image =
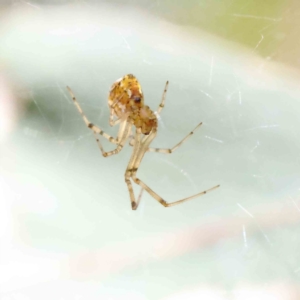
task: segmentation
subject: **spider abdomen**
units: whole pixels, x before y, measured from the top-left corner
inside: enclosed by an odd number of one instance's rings
[[[144,106],[144,96],[140,84],[135,76],[131,74],[128,74],[121,78],[116,81],[112,86],[109,93],[108,102],[109,107],[113,110],[116,116],[120,118],[126,113],[132,114],[135,109],[138,109]]]

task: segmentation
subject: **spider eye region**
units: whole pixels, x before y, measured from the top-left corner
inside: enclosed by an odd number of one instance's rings
[[[137,96],[134,97],[134,102],[136,103],[140,103],[141,102],[141,98]]]

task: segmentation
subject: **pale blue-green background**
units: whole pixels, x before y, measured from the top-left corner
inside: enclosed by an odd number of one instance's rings
[[[98,4],[92,1],[67,2],[63,5],[48,6],[35,2],[12,1],[3,6],[0,27],[1,72],[16,100],[15,127],[1,143],[1,226],[0,295],[5,299],[112,299],[244,299],[257,289],[264,290],[269,285],[297,293],[300,272],[299,239],[300,204],[299,197],[300,171],[299,150],[299,87],[296,30],[288,23],[297,22],[297,5],[287,1],[266,1],[262,4],[254,1],[191,1],[184,5],[179,1],[133,1]],[[110,132],[116,132],[108,126],[107,94],[112,82],[127,73],[134,73],[141,82],[147,104],[155,110],[159,103],[166,79],[170,81],[166,105],[160,118],[158,138],[152,144],[156,147],[171,147],[202,120],[203,126],[180,149],[170,156],[154,153],[146,154],[138,176],[169,202],[220,184],[221,188],[201,198],[167,210],[145,193],[137,211],[131,211],[129,197],[123,175],[132,149],[127,147],[119,155],[103,159],[91,133],[85,126],[65,89],[69,84],[90,120]],[[1,104],[3,112],[7,105],[4,99]],[[280,299],[299,299],[285,296]]]

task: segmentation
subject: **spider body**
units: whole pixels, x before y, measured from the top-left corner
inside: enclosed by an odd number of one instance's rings
[[[162,198],[140,179],[136,175],[140,164],[146,152],[155,152],[169,154],[173,152],[189,138],[203,123],[199,123],[191,132],[172,148],[166,149],[150,147],[151,142],[155,139],[157,132],[158,125],[156,113],[159,115],[164,106],[166,93],[167,92],[168,82],[166,84],[161,102],[155,114],[149,107],[144,104],[144,96],[140,84],[134,75],[128,74],[118,80],[113,84],[109,93],[108,102],[110,113],[110,118],[109,122],[111,126],[119,125],[119,130],[116,138],[109,135],[100,128],[89,121],[82,110],[73,93],[69,87],[67,88],[71,95],[73,100],[87,127],[93,131],[98,146],[104,157],[110,156],[120,152],[128,139],[132,136],[132,128],[135,127],[135,134],[130,140],[129,144],[133,147],[133,151],[124,175],[131,201],[131,206],[133,210],[137,209],[143,190],[145,190],[156,200],[165,207],[173,206],[205,194],[219,187],[219,185],[213,187],[207,190],[186,198],[169,203]],[[102,136],[112,143],[116,145],[115,149],[109,152],[105,152],[100,142],[98,135]],[[141,187],[141,192],[136,200],[132,186],[132,181]]]
[[[131,74],[128,74],[121,78],[116,81],[112,86],[110,90],[108,100],[108,104],[110,111],[110,119],[112,124],[114,124],[115,120],[112,119],[115,117],[121,120],[127,119],[127,121],[132,123],[136,128],[141,128],[142,134],[148,135],[153,128],[157,128],[157,118],[154,112],[148,106],[144,105],[144,96],[140,84],[135,76]]]

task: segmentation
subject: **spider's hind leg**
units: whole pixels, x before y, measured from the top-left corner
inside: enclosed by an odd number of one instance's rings
[[[142,187],[136,201],[132,185],[130,178],[130,176],[126,171],[125,176],[125,181],[127,185],[130,197],[131,204],[132,210],[136,210],[137,209],[141,199],[144,190]]]
[[[162,205],[165,207],[169,207],[177,205],[192,199],[204,195],[209,192],[219,187],[220,185],[215,186],[211,188],[196,194],[170,203],[167,202],[150,188],[144,182],[137,178],[135,174],[133,174],[132,177],[133,181],[139,185],[144,189],[156,200]]]

